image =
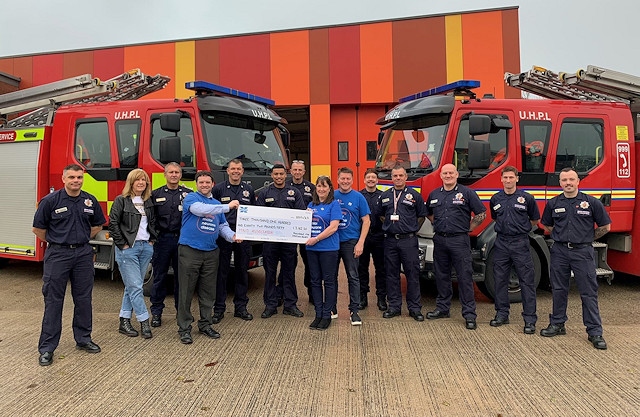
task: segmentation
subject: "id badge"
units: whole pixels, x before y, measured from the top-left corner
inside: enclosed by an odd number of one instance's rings
[[[390,215],[390,220],[393,221],[399,221],[399,215],[395,214],[391,214],[393,215]]]

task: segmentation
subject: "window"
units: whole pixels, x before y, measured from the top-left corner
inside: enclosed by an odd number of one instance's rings
[[[349,159],[349,143],[347,142],[338,142],[338,161],[348,161]]]
[[[377,141],[367,141],[366,144],[366,160],[369,161],[375,161],[377,156]]]
[[[601,163],[603,156],[603,145],[604,141],[603,124],[603,120],[569,119],[565,119],[561,127],[556,157],[555,171],[558,172],[566,167],[570,167],[574,169],[579,173],[587,172]]]
[[[551,132],[551,123],[547,121],[520,121],[521,150],[522,154],[522,172],[528,172],[532,173],[539,172],[544,172],[545,164],[548,148],[548,144]]]
[[[112,168],[108,126],[106,119],[94,119],[78,122],[76,126],[76,132],[74,145],[75,147],[75,156],[79,163],[87,168]]]
[[[118,121],[115,123],[120,165],[121,168],[136,168],[138,165],[138,160],[140,136],[140,131],[141,121],[138,119],[131,119],[133,120]]]
[[[479,135],[475,136],[475,140],[479,140],[488,141],[490,145],[490,152],[491,164],[487,171],[492,170],[503,164],[507,159],[508,154],[507,139],[507,129],[501,129],[496,133],[492,133],[485,135]],[[458,171],[468,171],[467,163],[468,159],[468,145],[471,138],[469,131],[469,123],[468,119],[461,120],[457,136],[453,159],[452,163],[457,167]],[[506,116],[497,116],[506,118]]]
[[[191,120],[189,117],[182,117],[180,123],[180,131],[174,135],[177,135],[180,139],[180,147],[181,161],[174,161],[178,163],[183,167],[195,167],[194,141],[193,130]],[[153,157],[159,161],[160,159],[160,139],[167,137],[173,137],[174,133],[165,131],[161,129],[159,115],[152,115],[152,122],[151,151]]]

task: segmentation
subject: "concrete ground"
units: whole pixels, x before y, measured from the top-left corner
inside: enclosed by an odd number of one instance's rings
[[[581,317],[580,299],[574,286],[571,291],[566,335],[550,338],[522,334],[521,305],[512,306],[511,324],[496,329],[488,325],[494,314],[493,305],[478,293],[478,331],[465,330],[458,299],[454,299],[451,318],[417,323],[407,315],[406,306],[402,317],[384,320],[374,304],[362,312],[363,326],[351,327],[348,317],[345,272],[340,272],[339,317],[325,333],[307,328],[314,315],[302,283],[302,269],[298,268],[299,307],[306,314],[303,319],[279,314],[269,319],[261,319],[263,270],[250,273],[250,311],[256,318],[249,323],[234,317],[230,296],[224,321],[214,327],[223,335],[220,340],[211,340],[195,332],[193,345],[179,344],[171,298],[161,327],[153,330],[153,339],[129,338],[116,332],[123,284],[98,276],[94,291],[94,339],[104,350],[95,356],[75,349],[71,329],[72,303],[68,292],[65,306],[62,338],[51,367],[39,367],[37,347],[43,308],[39,263],[12,263],[0,272],[0,416],[407,416],[640,416],[640,278],[619,278],[600,288],[600,304],[608,350],[599,352],[588,344]],[[547,326],[551,304],[551,293],[538,291],[538,329]],[[434,308],[434,290],[423,292],[423,313]]]

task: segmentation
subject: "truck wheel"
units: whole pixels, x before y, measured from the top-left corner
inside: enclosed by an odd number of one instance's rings
[[[492,300],[495,298],[495,281],[493,271],[493,262],[494,252],[492,251],[487,259],[485,277],[483,285],[479,285],[479,287],[484,294]],[[510,303],[518,303],[522,301],[521,290],[515,268],[512,267],[508,289],[509,299]],[[541,279],[541,262],[538,254],[533,247],[529,246],[533,262],[534,270],[534,284],[537,289]]]

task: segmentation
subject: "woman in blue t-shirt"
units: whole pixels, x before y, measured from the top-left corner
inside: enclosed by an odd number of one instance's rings
[[[308,210],[313,211],[311,238],[306,242],[307,258],[310,272],[311,290],[315,308],[316,317],[310,325],[312,329],[325,330],[331,325],[331,308],[337,304],[337,289],[336,285],[338,265],[338,253],[340,244],[337,232],[342,216],[339,202],[334,200],[334,189],[330,178],[326,176],[318,176],[312,201],[308,206]]]

